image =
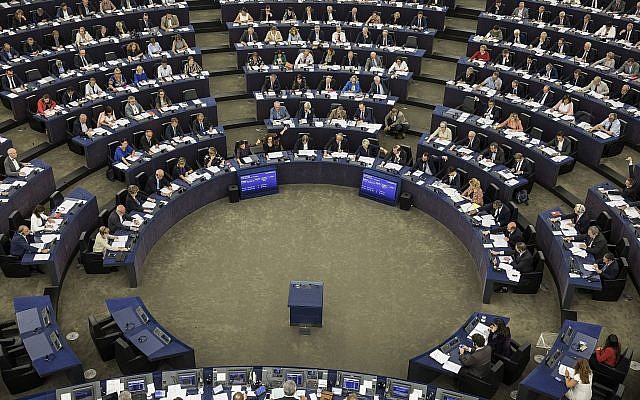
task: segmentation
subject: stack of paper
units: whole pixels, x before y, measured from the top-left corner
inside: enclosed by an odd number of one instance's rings
[[[521,275],[520,271],[514,270],[516,269],[512,269],[507,271],[506,270],[508,279],[514,282],[519,282],[520,280]]]
[[[435,349],[434,351],[429,354],[430,357],[440,364],[443,364],[448,361],[450,357],[449,355],[444,353],[439,349]]]

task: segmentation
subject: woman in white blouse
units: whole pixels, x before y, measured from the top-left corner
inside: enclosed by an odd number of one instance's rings
[[[156,38],[152,37],[151,36],[148,46],[148,54],[151,56],[155,54],[161,53],[163,51],[160,44],[156,41]]]
[[[111,0],[101,0],[99,4],[99,9],[101,13],[112,12],[116,10],[115,6]]]
[[[46,215],[44,206],[40,205],[37,205],[34,210],[31,216],[30,220],[31,228],[30,230],[35,233],[35,232],[39,232],[43,231],[47,228],[47,224],[53,220]]]
[[[89,42],[94,41],[92,37],[86,30],[83,26],[81,26],[76,34],[75,43],[76,46],[78,47],[87,45]]]
[[[252,16],[248,13],[247,9],[243,7],[239,12],[236,17],[234,21],[236,23],[246,23],[253,22],[254,20]]]
[[[616,34],[616,27],[611,24],[611,22],[607,22],[607,24],[603,25],[599,30],[594,33],[594,36],[602,38],[613,39],[615,38]]]
[[[557,111],[565,115],[573,116],[574,112],[573,107],[573,103],[569,95],[565,94],[562,98],[562,99],[557,102],[553,107],[553,111]]]
[[[612,52],[607,52],[604,58],[601,59],[593,63],[592,66],[593,67],[600,65],[610,69],[614,69],[615,67],[616,60],[615,59],[615,54]]]
[[[117,119],[114,112],[113,108],[110,106],[106,106],[105,108],[99,115],[97,123],[97,127],[101,127],[101,126],[105,125],[109,127],[113,127],[114,126]]]
[[[388,74],[392,74],[397,71],[406,72],[408,72],[408,66],[406,62],[400,57],[396,57],[395,62],[389,67]]]
[[[568,389],[565,395],[566,398],[570,400],[592,400],[592,387],[593,373],[589,365],[588,360],[584,359],[578,359],[575,366],[573,376],[571,376],[568,370],[565,370],[565,384]]]
[[[109,234],[110,232],[107,226],[101,226],[96,236],[95,241],[93,248],[93,252],[98,253],[105,253],[107,250],[112,251],[128,251],[128,249],[123,247],[114,247],[108,243],[108,239],[115,239],[115,236]]]
[[[85,97],[88,97],[95,96],[103,94],[103,91],[99,86],[96,81],[95,77],[91,77],[89,81],[85,86]]]

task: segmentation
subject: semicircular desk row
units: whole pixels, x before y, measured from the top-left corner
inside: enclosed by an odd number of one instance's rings
[[[35,112],[35,102],[46,93],[59,102],[58,94],[69,87],[74,87],[84,98],[86,81],[93,77],[100,88],[106,89],[107,75],[116,67],[120,67],[126,80],[132,80],[133,72],[138,65],[142,67],[149,77],[156,75],[156,65],[160,64],[161,57],[166,57],[173,71],[182,71],[182,66],[189,56],[193,56],[197,63],[202,65],[202,55],[200,49],[196,48],[189,53],[176,54],[166,50],[160,55],[151,57],[146,55],[140,60],[129,61],[125,56],[116,60],[106,61],[104,55],[112,50],[103,46],[94,51],[99,53],[94,57],[91,51],[86,51],[93,62],[92,67],[82,70],[74,67],[73,59],[76,55],[67,51],[63,53],[69,55],[70,60],[62,60],[66,72],[57,76],[50,76],[48,64],[43,68],[31,67],[37,68],[44,77],[35,81],[25,82],[25,90],[4,91],[0,92],[0,97],[7,108],[11,109],[15,120],[19,122],[27,119],[29,112]],[[165,36],[158,38],[160,44],[165,48],[170,48],[172,38]],[[159,40],[166,37],[165,43]],[[21,65],[29,65],[28,62]]]
[[[368,167],[394,180],[401,178],[398,187],[399,191],[411,194],[413,205],[448,227],[451,231],[465,246],[474,258],[481,284],[483,303],[489,303],[495,285],[514,285],[518,282],[510,280],[505,271],[494,269],[489,249],[504,249],[509,246],[503,242],[482,234],[483,229],[488,229],[495,224],[491,217],[470,216],[461,210],[473,209],[472,204],[460,196],[456,190],[443,184],[434,177],[418,172],[412,174],[410,168],[392,164],[381,165],[382,160],[364,157],[355,162],[353,155],[345,159],[335,154],[322,157],[322,152],[310,151],[310,155],[298,156],[288,152],[269,154],[280,158],[265,159],[264,155],[253,156],[253,165],[245,164],[241,166],[234,160],[222,169],[215,167],[198,170],[191,184],[176,179],[173,183],[175,189],[170,197],[153,194],[157,202],[146,205],[150,208],[136,215],[141,224],[136,232],[126,231],[116,234],[128,235],[127,242],[128,252],[107,252],[104,259],[104,266],[122,266],[127,268],[129,287],[137,287],[141,282],[146,258],[157,241],[176,223],[199,208],[227,196],[230,186],[238,183],[238,172],[269,166],[275,167],[278,184],[301,184],[305,183],[328,184],[361,188],[363,173]]]

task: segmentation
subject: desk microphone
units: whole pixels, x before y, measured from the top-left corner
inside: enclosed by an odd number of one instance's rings
[[[127,331],[133,329],[135,326],[135,324],[130,322],[127,322],[125,325],[125,330]]]
[[[145,335],[141,335],[141,336],[137,338],[138,343],[143,343],[147,341],[147,336]]]

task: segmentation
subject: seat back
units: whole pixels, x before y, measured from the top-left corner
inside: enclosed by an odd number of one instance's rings
[[[492,183],[487,187],[487,190],[485,194],[486,199],[485,203],[489,202],[493,202],[494,200],[499,199],[500,193],[500,189],[496,184]]]
[[[187,101],[194,100],[198,98],[197,91],[193,88],[189,88],[191,89],[184,90],[183,93],[183,101]]]
[[[523,238],[526,244],[528,249],[531,251],[536,248],[537,244],[536,239],[536,231],[535,227],[531,224],[528,224],[523,233]]]
[[[64,200],[64,195],[59,191],[55,191],[50,195],[49,200],[49,205],[51,210],[55,210]]]
[[[477,101],[475,97],[473,96],[465,96],[461,105],[460,108],[461,111],[473,114],[476,112],[477,106]]]
[[[602,233],[609,242],[610,236],[612,219],[608,212],[609,211],[602,211],[598,216],[596,220],[596,224],[599,228]]]
[[[29,225],[22,215],[19,210],[14,210],[9,216],[9,230],[12,236],[17,232],[19,226],[24,225],[30,226]]]
[[[490,399],[496,392],[503,379],[504,373],[504,363],[499,360],[492,366],[490,375],[481,379],[468,373],[464,373],[462,369],[458,377],[457,387],[460,391]]]
[[[511,339],[511,344],[512,354],[508,357],[502,356],[498,354],[494,353],[496,360],[494,361],[502,361],[504,365],[504,373],[502,382],[507,385],[511,385],[518,380],[526,368],[531,356],[531,343],[524,343],[520,345]]]
[[[170,176],[174,179],[177,177],[172,177],[173,170],[178,162],[178,158],[174,157],[167,159],[165,163],[165,174],[169,175]]]
[[[144,191],[146,187],[148,177],[147,176],[146,172],[142,171],[135,175],[135,179],[136,185],[141,189],[139,190]]]
[[[128,192],[127,189],[122,189],[116,193],[115,198],[116,205],[124,205],[126,201],[126,197]]]
[[[25,72],[25,77],[27,82],[32,82],[38,80],[42,78],[42,76],[41,72],[37,69],[30,69],[26,71]]]
[[[418,44],[417,37],[412,35],[408,35],[406,39],[405,44],[404,46],[408,48],[417,48],[418,46]]]
[[[103,254],[88,251],[84,251],[86,252],[81,253],[81,263],[84,267],[85,273],[90,274],[107,274],[111,272],[111,268],[104,268],[103,263]]]

